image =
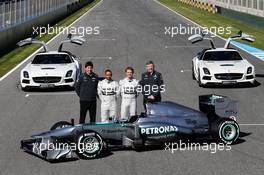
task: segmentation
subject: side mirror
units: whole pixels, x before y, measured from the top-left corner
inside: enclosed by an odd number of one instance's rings
[[[72,38],[72,34],[70,32],[67,36],[68,39],[71,39]]]

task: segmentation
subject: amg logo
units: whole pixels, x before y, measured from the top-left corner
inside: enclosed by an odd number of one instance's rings
[[[171,132],[177,132],[178,130],[179,129],[175,126],[162,126],[158,127],[144,128],[141,128],[141,134],[151,135],[154,134],[163,134]]]

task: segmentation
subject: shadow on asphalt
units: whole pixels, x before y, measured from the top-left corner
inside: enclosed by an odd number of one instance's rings
[[[248,83],[239,84],[229,85],[207,85],[202,88],[206,88],[211,89],[209,88],[218,89],[236,89],[234,88],[238,89],[237,88],[241,89],[246,88],[253,88],[257,87],[261,85],[261,83],[257,81],[256,80],[254,84]]]
[[[71,87],[57,87],[53,88],[42,88],[44,89],[39,88],[23,89],[24,92],[65,92],[74,91],[75,89]]]
[[[246,137],[252,134],[253,133],[250,133],[240,132],[239,137],[235,143],[232,145],[238,145],[243,143],[247,141],[243,138]]]
[[[260,78],[264,78],[264,74],[256,74],[255,76]]]

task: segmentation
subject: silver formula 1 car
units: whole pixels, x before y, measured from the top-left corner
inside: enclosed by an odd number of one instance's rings
[[[38,156],[44,159],[51,161],[76,157],[83,159],[89,159],[99,157],[103,149],[110,149],[114,147],[121,148],[146,149],[148,145],[164,145],[166,142],[173,141],[185,140],[193,138],[209,138],[229,144],[234,143],[239,136],[239,126],[236,121],[238,112],[237,107],[237,102],[227,97],[216,95],[204,95],[199,97],[199,101],[200,111],[195,110],[172,102],[167,102],[151,103],[147,104],[147,111],[138,116],[133,116],[124,121],[117,120],[113,120],[109,123],[94,123],[78,124],[74,125],[74,121],[70,122],[62,121],[53,125],[49,131],[38,134],[32,136],[32,139],[21,141],[21,148],[30,153]]]

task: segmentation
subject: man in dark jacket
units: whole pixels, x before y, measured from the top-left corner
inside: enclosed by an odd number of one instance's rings
[[[93,63],[89,61],[85,65],[85,71],[84,73],[80,75],[79,79],[77,80],[75,89],[77,94],[80,98],[80,118],[79,123],[85,123],[85,120],[87,112],[89,109],[90,121],[91,122],[95,122],[96,120],[96,109],[97,91],[98,79],[98,75],[93,72]]]
[[[145,110],[146,110],[146,103],[151,102],[160,102],[161,100],[161,92],[166,89],[164,89],[164,84],[162,76],[162,74],[156,71],[155,70],[154,62],[150,61],[146,63],[146,72],[142,74],[142,76],[140,84],[142,86],[143,102]]]

